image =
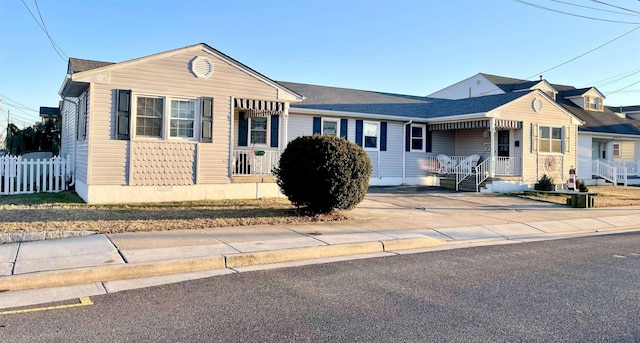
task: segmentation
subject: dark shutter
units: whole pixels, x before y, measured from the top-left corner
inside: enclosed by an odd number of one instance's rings
[[[356,135],[355,140],[357,145],[358,144],[359,146],[363,146],[363,120],[356,120]]]
[[[348,125],[348,119],[341,119],[340,122],[340,137],[347,139]]]
[[[248,145],[247,141],[248,127],[248,120],[245,116],[245,111],[240,111],[239,114],[238,136],[238,146],[246,146]]]
[[[321,118],[319,117],[313,117],[313,134],[321,134]]]
[[[271,118],[271,129],[270,146],[275,148],[278,147],[279,125],[279,116],[277,115],[272,115]]]
[[[432,152],[432,131],[429,130],[429,125],[426,125],[425,128],[426,141],[425,146],[425,152]]]
[[[380,131],[380,150],[383,151],[387,151],[387,122],[381,122]]]
[[[405,126],[405,151],[407,152],[411,151],[411,124],[409,124]]]
[[[200,142],[207,143],[212,143],[213,117],[213,97],[201,97],[201,131]]]
[[[116,90],[116,139],[121,140],[130,140],[130,125],[131,103],[131,90]]]

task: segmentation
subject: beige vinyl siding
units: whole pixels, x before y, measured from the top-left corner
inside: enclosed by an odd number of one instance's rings
[[[277,89],[265,83],[209,53],[201,50],[188,50],[158,57],[153,57],[120,67],[116,66],[108,74],[109,84],[93,84],[94,100],[91,105],[92,113],[90,138],[91,142],[91,167],[90,184],[128,184],[129,141],[114,140],[115,124],[115,89],[132,89],[132,107],[135,107],[135,97],[140,94],[167,97],[182,97],[194,99],[204,96],[214,97],[213,143],[197,143],[198,171],[197,183],[203,184],[231,182],[228,171],[231,97],[267,100],[277,100]],[[189,70],[189,63],[196,56],[208,57],[214,63],[214,75],[207,79],[195,77]],[[132,112],[132,123],[136,122]],[[131,138],[134,142],[141,139]]]
[[[572,117],[557,107],[550,101],[534,92],[523,97],[504,106],[499,109],[500,119],[515,120],[523,121],[523,127],[521,131],[521,144],[523,163],[523,181],[528,182],[535,182],[542,176],[543,170],[539,170],[539,156],[546,156],[554,154],[539,154],[537,150],[538,142],[532,138],[533,131],[541,126],[566,127],[570,127],[569,132],[570,137],[567,142],[567,136],[563,137],[565,144],[568,142],[568,151],[563,155],[555,154],[563,163],[558,167],[563,178],[567,179],[569,167],[577,165],[576,153],[577,151],[577,126],[572,124]],[[533,111],[531,104],[534,98],[542,99],[543,104],[542,109],[537,112]],[[533,136],[537,138],[537,131]],[[563,180],[555,180],[560,183]]]
[[[614,160],[617,161],[634,161],[635,157],[635,142],[629,141],[619,141],[613,143],[620,144],[620,155],[621,156],[617,157],[614,156]]]

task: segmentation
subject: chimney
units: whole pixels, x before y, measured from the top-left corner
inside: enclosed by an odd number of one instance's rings
[[[543,79],[543,75],[540,75],[539,77],[541,82]]]

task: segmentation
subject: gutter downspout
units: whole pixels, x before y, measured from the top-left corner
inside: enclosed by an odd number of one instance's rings
[[[402,151],[402,184],[405,185],[406,183],[405,179],[406,177],[406,146]],[[404,133],[404,141],[406,145],[406,143],[407,133],[406,126],[412,124],[413,120],[410,120],[410,121],[406,123],[403,125]]]

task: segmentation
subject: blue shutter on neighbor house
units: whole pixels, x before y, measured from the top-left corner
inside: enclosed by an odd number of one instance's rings
[[[213,101],[214,101],[212,97],[201,97],[201,129],[200,142],[207,143],[212,143],[213,117]]]
[[[321,118],[319,117],[313,117],[313,134],[321,134]]]
[[[381,122],[380,131],[380,151],[387,151],[387,122]]]
[[[359,146],[363,146],[363,120],[356,120],[356,140],[355,138],[356,144],[358,144]]]
[[[278,138],[279,130],[279,116],[277,115],[272,115],[271,118],[271,129],[270,146],[275,148],[278,147],[278,143],[279,137]]]
[[[426,125],[425,128],[426,141],[425,148],[425,152],[432,152],[432,131],[429,130],[429,125]]]
[[[348,125],[348,119],[341,119],[340,124],[340,137],[347,139]]]
[[[131,90],[116,90],[116,139],[121,140],[130,140],[130,125],[131,103]]]
[[[405,151],[408,152],[411,150],[411,124],[407,124],[409,125],[405,125]]]
[[[247,146],[248,144],[247,140],[248,128],[248,119],[244,116],[245,112],[243,111],[239,113],[238,138],[238,146]]]

